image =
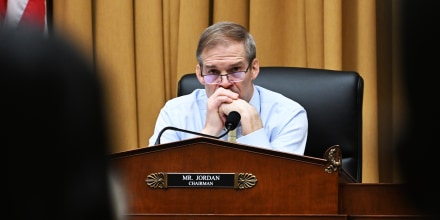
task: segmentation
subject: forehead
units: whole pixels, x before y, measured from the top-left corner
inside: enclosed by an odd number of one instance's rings
[[[231,65],[235,64],[244,63],[246,59],[246,55],[244,45],[241,43],[229,43],[227,44],[218,44],[213,47],[207,48],[202,52],[202,57],[204,65],[205,66]]]

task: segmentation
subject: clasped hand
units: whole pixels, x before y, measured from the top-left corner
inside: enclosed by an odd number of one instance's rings
[[[218,136],[221,132],[223,130],[227,115],[233,111],[237,111],[241,116],[241,122],[242,134],[243,136],[248,134],[263,127],[260,117],[257,110],[250,104],[246,101],[240,98],[238,94],[230,90],[220,87],[208,98],[207,105],[207,112],[205,126],[201,133],[203,133],[214,136]]]

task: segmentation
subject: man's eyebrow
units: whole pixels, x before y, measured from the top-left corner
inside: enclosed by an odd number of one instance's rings
[[[241,66],[245,64],[245,62],[241,61],[237,61],[239,62],[234,63],[228,66],[230,67],[234,67]],[[206,68],[216,68],[218,67],[214,64],[210,65],[205,65]]]
[[[215,68],[217,66],[215,65],[205,65],[206,68]]]

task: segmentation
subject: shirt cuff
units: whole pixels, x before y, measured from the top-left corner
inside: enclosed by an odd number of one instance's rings
[[[270,149],[272,149],[272,148],[264,128],[261,128],[245,136],[240,136],[242,137],[237,138],[237,143],[259,147]]]

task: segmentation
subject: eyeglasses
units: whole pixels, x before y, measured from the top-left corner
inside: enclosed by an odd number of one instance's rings
[[[230,73],[222,75],[220,74],[209,74],[201,75],[205,78],[204,79],[207,84],[220,84],[223,76],[226,76],[229,82],[240,82],[244,80],[246,72],[248,71],[251,64],[249,64],[245,71],[237,71]]]

